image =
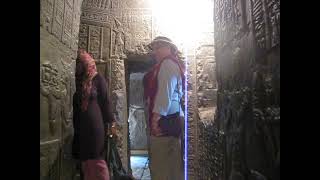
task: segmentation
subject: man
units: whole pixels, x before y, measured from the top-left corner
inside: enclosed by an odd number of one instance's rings
[[[177,55],[178,51],[176,47],[169,38],[161,36],[157,37],[151,42],[150,47],[152,49],[151,56],[157,62],[145,76],[144,79],[144,87],[145,103],[147,111],[148,135],[148,144],[150,160],[150,168],[152,180],[183,180],[183,166],[181,141],[183,124],[183,113],[180,101],[183,94],[184,71],[184,67],[180,62]]]

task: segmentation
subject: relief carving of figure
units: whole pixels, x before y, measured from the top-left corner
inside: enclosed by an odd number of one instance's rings
[[[60,86],[62,98],[62,100],[60,104],[61,108],[62,125],[63,125],[62,127],[66,129],[70,127],[71,123],[70,115],[72,106],[71,101],[72,100],[68,97],[71,96],[71,81],[69,75],[68,77],[68,72],[72,71],[70,69],[70,65],[69,65],[62,60],[64,59],[61,59],[61,63],[63,68],[63,72],[60,74],[62,75],[61,80]]]
[[[114,28],[116,33],[115,36],[115,55],[119,57],[120,58],[121,58],[125,57],[124,50],[125,41],[124,40],[124,31],[122,27],[122,25],[120,21],[118,19],[114,18]]]
[[[115,42],[115,49],[116,55],[120,56],[118,57],[123,57],[124,53],[124,40],[122,38],[122,34],[123,36],[122,32],[117,32]]]
[[[54,136],[56,134],[57,126],[57,121],[58,117],[57,116],[59,109],[58,105],[56,105],[60,102],[58,102],[61,97],[61,96],[58,85],[58,71],[56,66],[52,64],[47,63],[43,63],[41,67],[40,88],[40,93],[48,99],[49,106],[48,113],[49,129],[50,133]]]
[[[272,10],[273,15],[271,15],[271,20],[270,18],[271,23],[271,27],[272,31],[271,35],[272,35],[271,41],[272,45],[273,46],[277,45],[279,43],[280,35],[280,8],[276,2],[272,7],[272,8],[271,12]]]

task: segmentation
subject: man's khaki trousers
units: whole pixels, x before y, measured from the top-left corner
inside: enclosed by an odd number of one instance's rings
[[[183,180],[184,175],[183,170],[183,164],[181,146],[181,142],[180,138],[172,137],[159,137],[149,136],[149,152],[150,162],[149,166],[151,174],[151,180]]]

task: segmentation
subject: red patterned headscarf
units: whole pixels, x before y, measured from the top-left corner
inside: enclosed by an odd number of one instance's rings
[[[92,80],[95,76],[97,73],[96,65],[94,59],[84,50],[80,49],[78,52],[78,56],[76,70],[76,85],[78,90],[81,90],[82,97],[81,98],[81,107],[82,111],[86,111],[87,109],[88,104],[92,86]]]

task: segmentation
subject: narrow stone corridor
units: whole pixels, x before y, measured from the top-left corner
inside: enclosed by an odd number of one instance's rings
[[[75,91],[75,64],[78,48],[84,49],[90,53],[94,59],[99,73],[104,76],[109,85],[108,94],[111,100],[112,112],[118,125],[117,130],[117,147],[125,170],[137,179],[151,180],[147,155],[131,152],[147,150],[146,123],[142,98],[142,79],[144,74],[154,63],[150,57],[148,44],[157,36],[163,35],[171,38],[177,46],[181,54],[181,58],[187,69],[186,110],[188,145],[187,143],[188,180],[256,180],[261,179],[276,180],[280,178],[280,0],[111,0],[40,0],[40,180],[79,180],[79,171],[76,167],[77,161],[72,158],[71,151],[73,133],[73,95]]]

